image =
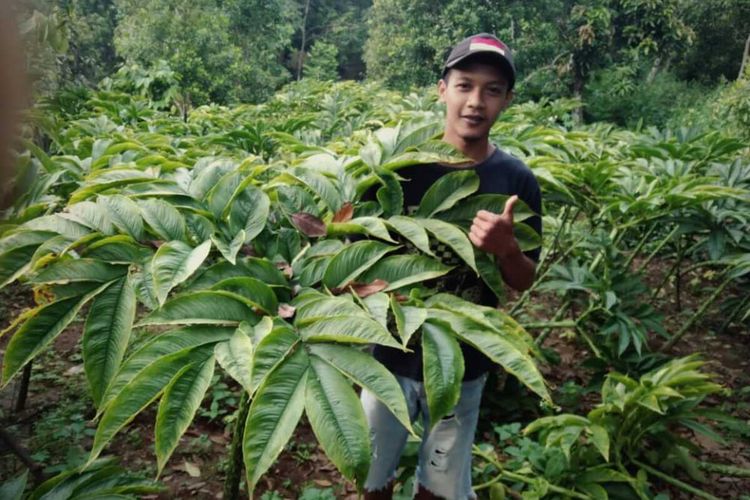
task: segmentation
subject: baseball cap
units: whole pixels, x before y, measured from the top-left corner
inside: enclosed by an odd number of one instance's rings
[[[511,51],[508,46],[492,34],[484,33],[480,33],[466,38],[453,47],[445,63],[443,70],[443,77],[447,71],[466,59],[477,54],[487,54],[496,56],[497,61],[509,80],[509,89],[513,88],[516,77],[516,72]]]

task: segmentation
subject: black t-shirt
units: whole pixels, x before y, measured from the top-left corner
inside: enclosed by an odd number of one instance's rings
[[[538,183],[530,169],[520,160],[497,148],[485,161],[468,168],[474,169],[481,181],[476,194],[491,194],[518,195],[536,214],[541,214],[541,195]],[[491,306],[497,306],[496,296],[474,272],[446,247],[435,242],[431,249],[445,264],[459,266],[445,276],[424,284],[444,292],[450,292],[476,303]],[[405,180],[401,183],[404,193],[404,213],[411,216],[419,205],[423,195],[435,181],[447,173],[455,172],[457,168],[438,164],[427,164],[402,168],[397,172]],[[421,381],[423,372],[421,348],[417,345],[412,347],[414,352],[406,353],[398,349],[375,345],[374,357],[394,373]],[[484,374],[492,365],[491,361],[474,348],[461,343],[465,364],[464,381],[473,380]],[[542,230],[541,217],[535,216],[524,221],[540,234]],[[534,260],[538,261],[540,248],[525,253]],[[372,191],[364,198],[374,198]]]

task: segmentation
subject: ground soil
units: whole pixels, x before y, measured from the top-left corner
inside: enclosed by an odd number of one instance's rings
[[[76,322],[55,340],[53,348],[35,363],[30,390],[25,409],[14,411],[17,381],[0,391],[0,424],[12,434],[19,444],[29,449],[33,456],[48,467],[76,457],[62,450],[39,455],[34,453],[46,446],[38,440],[40,426],[54,414],[63,422],[68,418],[82,429],[62,436],[83,455],[90,446],[95,425],[90,419],[95,414],[86,397],[79,343],[82,323]],[[733,324],[724,332],[719,332],[724,318],[715,306],[670,353],[676,355],[700,352],[708,362],[708,368],[727,389],[726,394],[710,399],[707,403],[730,413],[745,425],[744,430],[730,430],[727,444],[719,444],[697,435],[685,435],[700,448],[698,456],[701,460],[750,469],[750,347],[749,324]],[[218,417],[198,416],[160,476],[166,492],[146,498],[176,498],[221,499],[230,440],[232,408],[229,404]],[[267,493],[266,498],[297,498],[306,487],[331,488],[336,498],[357,498],[353,486],[343,480],[319,447],[308,424],[304,420],[277,462],[258,484],[256,499]],[[154,477],[153,431],[154,409],[148,409],[138,416],[113,442],[107,452],[118,457],[124,466]],[[581,342],[568,331],[560,330],[549,336],[543,345],[557,352],[560,362],[543,369],[553,389],[571,380],[584,387],[589,377],[580,362],[588,354]],[[684,280],[679,309],[674,297],[674,287],[670,284],[658,299],[658,307],[665,313],[667,330],[674,333],[710,292],[711,280],[705,276],[686,276]],[[738,498],[750,492],[750,479],[708,474],[705,482],[697,486],[719,498]],[[3,291],[0,330],[26,308],[33,304],[33,299],[27,290],[17,286]],[[5,447],[0,444],[0,479],[5,480],[22,470],[21,462]],[[557,297],[537,295],[532,300],[531,317],[551,317],[557,303]],[[674,499],[691,497],[669,485],[656,482],[656,488]],[[502,409],[490,403],[490,408],[483,412],[483,419],[508,420]],[[578,411],[584,411],[597,403],[595,394],[587,394],[578,403]],[[75,403],[81,407],[81,414],[60,416],[61,410]],[[479,439],[491,440],[491,426],[480,427]],[[652,280],[657,281],[659,267],[667,268],[669,264],[656,262]],[[0,338],[0,356],[4,353],[10,334]],[[525,408],[516,408],[522,416]]]

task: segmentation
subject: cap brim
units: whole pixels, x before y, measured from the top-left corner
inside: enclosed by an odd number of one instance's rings
[[[444,76],[448,70],[453,68],[457,65],[474,57],[482,56],[483,57],[491,57],[497,61],[501,71],[505,74],[509,81],[509,88],[512,89],[515,82],[515,68],[506,57],[501,54],[494,51],[477,51],[465,55],[447,63],[446,64],[443,69],[442,76]]]

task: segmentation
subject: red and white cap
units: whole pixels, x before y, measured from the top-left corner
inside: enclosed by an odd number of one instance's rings
[[[509,89],[513,88],[516,77],[516,72],[511,51],[508,46],[492,34],[484,33],[480,33],[466,38],[460,42],[453,48],[446,61],[443,70],[443,76],[450,69],[468,58],[478,54],[487,54],[496,56],[498,63],[508,79]]]

